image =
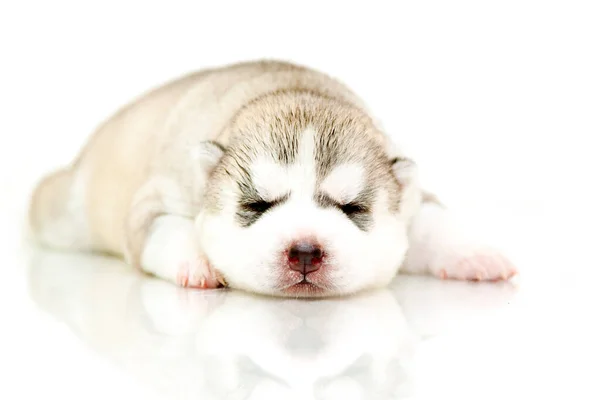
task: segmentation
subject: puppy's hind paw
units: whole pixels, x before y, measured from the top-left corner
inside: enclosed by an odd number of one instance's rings
[[[450,279],[474,281],[497,281],[508,280],[518,273],[517,269],[510,260],[498,251],[490,248],[477,248],[473,249],[465,248],[458,251],[454,251],[440,256],[436,261],[436,265],[432,268],[435,275],[443,279]]]

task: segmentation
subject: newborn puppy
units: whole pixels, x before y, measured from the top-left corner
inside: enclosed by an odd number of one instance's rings
[[[185,287],[214,288],[224,285],[258,293],[281,296],[310,297],[348,294],[388,284],[398,271],[434,274],[442,278],[477,280],[507,279],[517,273],[513,265],[493,248],[483,247],[462,237],[442,205],[419,185],[415,163],[393,146],[388,136],[378,127],[360,99],[343,84],[316,70],[284,62],[265,61],[243,63],[198,72],[157,88],[122,109],[99,128],[72,165],[45,178],[34,191],[30,209],[31,230],[41,244],[58,248],[109,253],[123,258],[138,269]]]

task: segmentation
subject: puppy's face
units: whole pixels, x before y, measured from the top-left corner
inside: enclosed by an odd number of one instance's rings
[[[314,101],[303,104],[291,103],[281,100],[282,106],[253,110],[251,118],[238,120],[231,142],[212,174],[207,189],[204,208],[198,219],[200,245],[214,268],[221,272],[231,287],[265,294],[302,297],[311,297],[347,294],[387,284],[400,266],[407,248],[406,222],[410,209],[414,190],[408,180],[399,179],[401,165],[391,160],[369,121],[351,110],[328,104],[319,104]]]

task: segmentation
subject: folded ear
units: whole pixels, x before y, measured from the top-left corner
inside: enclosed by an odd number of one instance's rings
[[[210,170],[215,167],[222,157],[225,152],[225,147],[219,143],[215,141],[204,141],[192,149],[192,157],[195,162],[199,163],[208,170]]]
[[[404,187],[409,185],[415,182],[417,178],[417,165],[412,159],[404,157],[396,157],[391,159],[391,167],[394,174],[400,185]]]

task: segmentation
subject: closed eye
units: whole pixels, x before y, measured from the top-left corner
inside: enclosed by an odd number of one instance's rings
[[[289,195],[286,195],[271,201],[267,201],[263,199],[249,199],[246,201],[240,201],[240,209],[238,213],[239,216],[246,220],[246,222],[253,222],[265,213],[274,207],[280,205],[288,199]]]
[[[347,203],[341,203],[336,201],[330,197],[325,194],[318,194],[315,198],[316,203],[323,207],[334,207],[338,209],[343,212],[346,216],[350,217],[358,215],[368,213],[370,209],[365,205],[356,201],[352,201]]]
[[[320,206],[326,208],[333,207],[344,213],[348,219],[354,223],[359,229],[366,231],[372,222],[371,210],[368,204],[364,202],[356,200],[343,204],[335,201],[335,200],[325,194],[320,193],[315,196],[315,202]]]
[[[340,210],[349,217],[355,216],[355,215],[364,213],[368,211],[367,208],[357,203],[351,202],[350,203],[339,205]]]
[[[243,204],[242,206],[246,211],[250,211],[256,213],[261,214],[267,211],[275,205],[276,204],[275,200],[270,202],[262,200],[252,202]]]

